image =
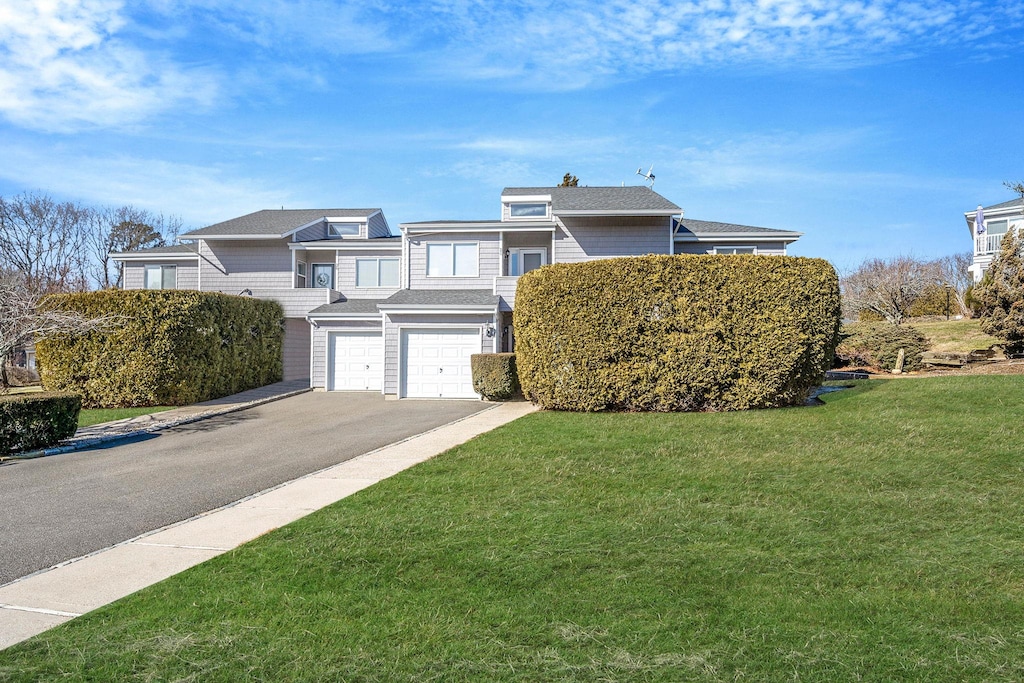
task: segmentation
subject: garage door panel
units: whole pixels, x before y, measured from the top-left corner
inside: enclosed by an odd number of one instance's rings
[[[383,378],[383,349],[382,334],[373,332],[361,333],[335,333],[331,335],[331,362],[333,367],[329,369],[329,376],[332,380],[329,389],[336,391],[346,391],[381,390]]]
[[[471,354],[481,353],[480,333],[477,329],[468,328],[439,331],[427,331],[405,330],[402,335],[404,353],[401,372],[404,378],[404,396],[423,398],[474,398],[478,397],[472,386]]]

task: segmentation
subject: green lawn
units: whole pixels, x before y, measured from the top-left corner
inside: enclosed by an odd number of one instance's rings
[[[986,334],[981,331],[979,319],[945,320],[918,320],[910,319],[906,324],[922,332],[929,339],[929,350],[937,352],[959,352],[966,353],[979,349],[988,349],[994,344],[1000,344],[999,340]]]
[[[102,423],[166,411],[172,409],[174,406],[157,406],[153,407],[127,408],[103,409],[82,409],[79,414],[78,427],[84,427]]]
[[[1018,681],[1024,679],[1024,456],[1023,383],[1019,377],[983,376],[869,382],[824,397],[824,407],[722,414],[536,414],[508,425],[192,570],[0,653],[0,680],[684,681],[855,681]]]

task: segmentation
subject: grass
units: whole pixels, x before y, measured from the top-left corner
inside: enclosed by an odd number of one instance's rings
[[[1024,384],[1017,377],[989,376],[869,382],[824,397],[824,407],[722,414],[532,414],[200,566],[0,653],[0,680],[676,681],[791,680],[1020,681],[1024,676],[1024,551],[1019,534],[1024,517],[1024,420]]]
[[[958,352],[967,353],[973,350],[987,349],[994,344],[1000,344],[999,340],[982,332],[980,328],[980,320],[976,319],[948,320],[933,320],[921,321],[911,319],[906,324],[919,330],[928,338],[930,346],[928,350],[936,352]]]
[[[84,427],[107,422],[161,412],[172,409],[174,406],[156,406],[154,407],[122,408],[108,409],[82,409],[79,414],[78,427]]]

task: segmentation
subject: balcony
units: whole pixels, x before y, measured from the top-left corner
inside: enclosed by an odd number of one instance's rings
[[[974,252],[976,256],[994,254],[1000,250],[1000,244],[1004,233],[992,234],[985,234],[975,236]]]

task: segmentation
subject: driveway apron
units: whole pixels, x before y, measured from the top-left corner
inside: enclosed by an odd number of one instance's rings
[[[0,498],[5,504],[5,514],[0,517],[0,585],[34,572],[106,547],[227,504],[263,490],[478,412],[489,405],[478,401],[386,401],[377,393],[317,393],[305,394],[100,447],[34,460],[12,461],[0,465]]]

